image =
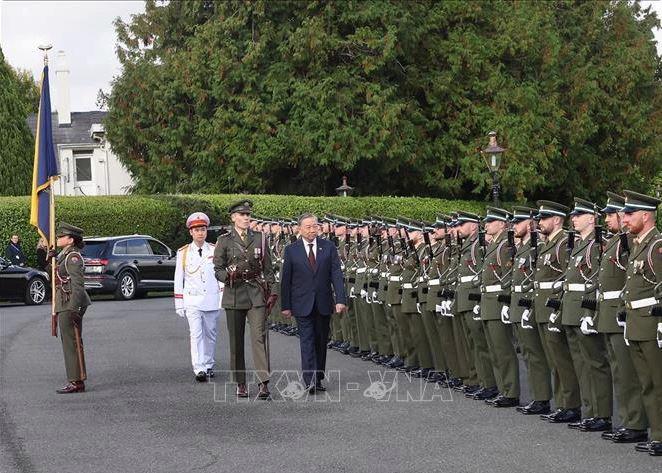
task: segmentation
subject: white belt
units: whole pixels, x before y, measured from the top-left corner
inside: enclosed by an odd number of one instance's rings
[[[381,272],[380,275],[380,277],[388,277],[389,275],[389,273],[387,272]]]
[[[522,293],[523,291],[523,287],[520,285],[515,285],[513,289],[513,292],[518,293]]]
[[[402,277],[400,276],[390,276],[389,279],[389,281],[394,282],[398,282],[402,280]]]
[[[419,277],[418,280],[418,282],[425,282],[425,277]]]
[[[459,280],[461,283],[474,281],[477,280],[477,275],[472,275],[468,276],[463,276],[459,278]]]
[[[404,283],[402,286],[403,289],[413,289],[414,287],[412,283]]]
[[[372,274],[378,274],[379,270],[378,272],[378,269],[373,269],[369,272]]]
[[[367,269],[368,268],[358,268],[356,271],[357,274],[365,273]]]
[[[658,303],[658,300],[654,297],[651,297],[643,299],[635,300],[630,302],[626,302],[626,307],[630,309],[638,309],[647,307],[652,306]]]
[[[585,284],[575,283],[569,283],[566,290],[572,292],[576,292],[585,291],[586,287],[586,285]]]
[[[616,290],[614,291],[608,291],[601,293],[601,299],[604,300],[610,300],[619,298],[621,296],[622,290]]]
[[[428,286],[439,286],[440,284],[440,279],[432,279],[428,281]]]
[[[483,286],[483,291],[486,293],[490,293],[497,292],[502,290],[502,286],[497,284],[498,285],[491,285]]]
[[[537,282],[537,285],[539,289],[553,289],[554,282]]]

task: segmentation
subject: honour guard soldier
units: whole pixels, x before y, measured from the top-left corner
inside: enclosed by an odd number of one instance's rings
[[[261,233],[249,230],[250,219],[253,203],[249,200],[243,200],[228,207],[232,225],[230,232],[219,237],[215,248],[213,261],[217,280],[225,284],[221,304],[226,312],[230,346],[230,363],[233,374],[233,379],[237,384],[237,397],[248,397],[246,381],[244,350],[244,339],[246,320],[249,324],[252,351],[259,384],[258,398],[267,399],[271,396],[267,386],[269,379],[269,371],[268,332],[266,328],[266,316],[271,310],[277,296],[270,291],[275,281],[269,252],[266,246],[266,240]]]
[[[480,272],[483,257],[482,240],[479,236],[480,216],[460,210],[457,215],[458,224],[457,229],[458,237],[464,239],[459,254],[459,264],[457,274],[457,285],[455,291],[455,316],[461,318],[470,354],[469,359],[469,375],[464,382],[464,392],[466,396],[479,400],[493,399],[498,393],[483,324],[480,319],[479,307],[480,299]]]
[[[215,278],[213,261],[214,245],[206,242],[207,230],[210,222],[207,215],[199,211],[190,215],[186,221],[186,225],[192,238],[192,242],[181,247],[177,252],[174,282],[174,289],[175,309],[178,316],[187,318],[190,334],[190,342],[191,360],[195,377],[198,382],[203,382],[214,375],[213,369],[215,361],[215,350],[217,331],[217,321],[219,314],[220,290],[221,284]]]
[[[634,365],[642,390],[643,402],[650,425],[650,441],[637,444],[636,449],[658,457],[662,454],[662,296],[659,289],[662,278],[662,237],[655,226],[656,210],[660,203],[660,199],[630,191],[625,191],[624,223],[634,238],[627,267],[626,280],[623,297],[626,311],[624,337],[628,344]]]
[[[563,230],[563,224],[570,209],[563,205],[549,201],[538,201],[539,232],[547,239],[539,248],[535,272],[534,293],[534,309],[536,323],[540,325],[541,339],[552,369],[555,402],[556,410],[549,414],[540,415],[542,419],[555,423],[567,423],[579,421],[581,417],[581,403],[579,386],[567,340],[561,324],[560,305],[555,297],[556,291],[560,291],[569,256],[567,251],[569,238]],[[574,234],[570,240],[574,243]]]
[[[626,273],[632,241],[632,236],[625,232],[622,223],[623,215],[622,211],[625,204],[624,197],[608,192],[607,206],[602,209],[608,229],[613,235],[606,243],[600,266],[598,302],[597,331],[604,336],[612,373],[615,394],[618,401],[618,412],[622,427],[612,432],[603,432],[602,438],[618,443],[634,443],[646,441],[648,424],[643,403],[640,384],[633,364],[631,355],[623,336],[623,328],[618,323],[617,314],[625,308],[621,298],[626,279]]]
[[[584,419],[580,422],[570,423],[568,427],[586,431],[611,431],[612,395],[613,389],[610,369],[607,360],[607,355],[604,338],[597,333],[594,320],[596,305],[595,297],[602,248],[601,231],[596,233],[596,207],[593,203],[576,197],[574,207],[570,214],[573,227],[579,236],[571,253],[565,276],[562,312],[562,322],[580,385],[580,391],[584,407]]]
[[[69,383],[57,391],[60,395],[85,391],[86,369],[82,338],[82,318],[91,302],[84,285],[84,262],[80,251],[83,247],[83,230],[67,223],[61,222],[56,230],[57,246],[63,250],[57,255],[55,274],[55,310],[63,348],[66,372]]]
[[[504,304],[509,299],[504,297],[507,291],[509,296],[512,264],[511,250],[514,246],[514,241],[509,245],[506,228],[510,214],[503,209],[488,207],[484,220],[486,233],[490,238],[490,242],[486,249],[482,267],[480,315],[484,325],[486,338],[495,374],[499,395],[493,399],[487,399],[487,402],[495,407],[516,407],[519,403],[520,388],[519,371],[519,364],[512,340],[512,323],[509,318],[509,306]]]

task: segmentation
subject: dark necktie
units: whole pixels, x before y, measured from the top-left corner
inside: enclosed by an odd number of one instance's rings
[[[316,267],[316,260],[315,255],[313,249],[313,244],[309,244],[309,250],[308,259],[310,264],[313,269]]]
[[[202,248],[199,248],[198,251],[201,258],[202,256]]]

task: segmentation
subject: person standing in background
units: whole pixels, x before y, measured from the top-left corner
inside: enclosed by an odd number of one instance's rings
[[[27,259],[21,247],[20,242],[20,238],[18,234],[13,234],[10,239],[10,240],[6,249],[6,255],[10,262],[12,264],[16,266],[26,266]]]

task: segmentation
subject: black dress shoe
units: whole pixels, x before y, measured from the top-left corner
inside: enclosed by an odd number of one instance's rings
[[[543,414],[539,416],[542,420],[549,421],[553,418],[557,416],[562,412],[565,410],[562,408],[556,408],[556,410],[547,414]]]
[[[463,385],[457,388],[462,392],[468,397],[473,394],[480,390],[482,388],[478,385]]]
[[[605,418],[595,417],[586,422],[581,426],[580,425],[580,430],[586,432],[596,432],[611,431],[612,427],[610,418]]]
[[[454,389],[460,386],[462,386],[462,379],[458,378],[455,378],[451,377],[446,383],[448,387]]]
[[[497,408],[506,408],[515,407],[519,405],[519,398],[508,397],[504,396],[499,396],[501,397],[496,398],[492,405]]]
[[[198,382],[206,382],[207,380],[207,376],[206,372],[202,371],[200,371],[196,374],[195,379]]]
[[[356,358],[361,358],[368,354],[370,352],[368,351],[362,351],[358,350],[358,351],[351,353],[350,354],[351,357]]]
[[[484,402],[489,405],[493,405],[497,400],[499,400],[504,397],[503,395],[499,393],[496,397],[488,399],[484,399],[486,400]]]
[[[570,409],[562,409],[554,413],[549,415],[548,420],[552,423],[573,423],[581,421],[581,412],[579,408],[572,408]]]
[[[354,346],[350,346],[348,349],[348,351],[350,355],[354,353],[358,353],[360,351],[359,347]]]
[[[85,391],[85,385],[83,381],[72,381],[67,384],[61,388],[55,391],[59,394],[65,394],[76,393]]]
[[[650,442],[644,442],[640,443],[637,443],[635,447],[635,450],[639,452],[649,452],[650,446]]]
[[[538,401],[534,400],[525,406],[516,407],[517,411],[525,415],[537,415],[548,414],[550,411],[550,406],[549,401]]]
[[[649,444],[649,454],[652,456],[662,456],[662,441],[651,441]]]
[[[586,418],[580,420],[576,422],[572,422],[568,423],[567,427],[571,429],[580,430],[581,430],[585,423],[589,422],[593,419],[591,418]]]
[[[387,367],[392,368],[398,368],[404,365],[404,360],[398,356],[396,355],[393,359],[386,364]]]
[[[323,392],[327,391],[326,387],[323,385],[321,381],[318,381],[315,385],[315,391],[318,392]]]
[[[246,385],[242,383],[238,383],[240,384],[237,384],[236,392],[236,396],[239,398],[246,398],[248,397],[248,393]]]
[[[648,439],[647,430],[637,430],[633,429],[621,428],[614,432],[611,437],[611,440],[616,443],[629,443],[646,442]]]
[[[485,400],[494,398],[498,396],[499,394],[498,390],[496,386],[493,387],[485,388],[473,394],[471,398],[475,400]]]
[[[206,372],[207,377],[210,378],[214,378],[215,376],[214,370],[212,368],[208,368]]]
[[[268,388],[267,383],[268,382],[262,382],[264,383],[259,383],[259,391],[257,397],[261,400],[266,400],[270,398],[271,394]]]

